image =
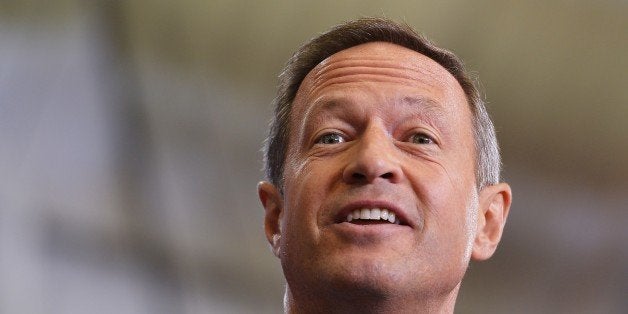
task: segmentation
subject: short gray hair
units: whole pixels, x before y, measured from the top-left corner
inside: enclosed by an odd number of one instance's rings
[[[284,181],[283,175],[289,134],[289,118],[294,98],[305,76],[317,65],[325,59],[338,52],[362,44],[372,42],[388,42],[411,49],[432,59],[438,63],[454,76],[464,91],[473,115],[473,124],[476,153],[476,183],[479,189],[499,182],[501,167],[500,154],[494,127],[479,91],[465,69],[462,61],[454,53],[438,47],[419,34],[406,24],[400,24],[384,18],[362,18],[338,25],[303,44],[288,61],[280,76],[277,94],[273,102],[274,116],[270,124],[270,130],[264,146],[264,168],[267,179],[282,190]]]

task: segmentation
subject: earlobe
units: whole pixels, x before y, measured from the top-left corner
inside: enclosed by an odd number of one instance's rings
[[[510,186],[505,183],[500,183],[483,188],[480,194],[479,207],[479,214],[476,235],[471,258],[478,261],[485,260],[491,257],[495,251],[503,233],[503,229],[506,222],[512,200],[512,194]]]
[[[261,202],[265,210],[264,227],[267,239],[275,256],[280,257],[281,237],[281,219],[283,212],[283,201],[278,189],[271,182],[263,181],[258,184],[258,194]]]

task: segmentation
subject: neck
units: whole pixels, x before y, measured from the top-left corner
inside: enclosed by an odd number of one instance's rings
[[[352,293],[343,292],[327,293],[319,293],[311,291],[307,291],[304,293],[298,293],[291,291],[290,286],[286,285],[286,290],[284,298],[284,312],[290,314],[319,313],[453,313],[456,299],[460,285],[459,283],[450,293],[434,295],[430,294],[424,294],[420,296],[414,295],[397,295],[393,297],[387,296],[377,295],[363,291],[359,291]]]

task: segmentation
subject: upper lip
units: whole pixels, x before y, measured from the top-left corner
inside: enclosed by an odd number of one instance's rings
[[[352,212],[357,209],[359,210],[365,208],[371,209],[375,208],[386,209],[390,212],[394,213],[397,219],[399,219],[401,225],[407,225],[412,226],[411,221],[408,217],[408,214],[401,208],[395,204],[387,201],[379,200],[360,200],[351,202],[341,208],[338,212],[335,218],[335,223],[345,222],[348,214]]]

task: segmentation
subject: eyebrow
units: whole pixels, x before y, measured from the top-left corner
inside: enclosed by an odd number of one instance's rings
[[[333,98],[329,99],[320,99],[316,100],[313,104],[309,106],[304,113],[303,118],[304,121],[310,120],[312,116],[317,117],[319,112],[333,111],[338,110],[344,111],[342,108],[348,101],[342,98]]]
[[[439,113],[439,115],[445,112],[438,102],[430,98],[418,96],[405,96],[398,103],[409,106],[415,106],[417,113],[432,112]],[[320,99],[316,101],[308,108],[304,114],[304,118],[312,114],[320,111],[333,110],[350,102],[342,98],[334,98],[330,99]]]
[[[418,119],[440,130],[446,124],[444,123],[445,109],[437,101],[431,98],[420,96],[405,96],[399,100],[395,101],[393,105],[403,107],[408,116],[406,119]],[[303,116],[303,121],[308,121],[321,119],[320,112],[337,112],[337,114],[346,114],[351,110],[360,110],[353,107],[346,108],[351,101],[342,97],[333,97],[315,100],[310,107],[305,112]]]
[[[446,123],[444,123],[446,111],[438,102],[430,98],[422,97],[406,96],[399,102],[402,104],[411,107],[411,117],[418,118],[423,121],[442,131]]]
[[[438,102],[430,98],[424,97],[405,96],[401,101],[401,103],[410,106],[416,106],[416,111],[425,112],[425,111],[430,112],[435,112],[439,114],[443,114],[444,112],[443,108],[439,104]]]

